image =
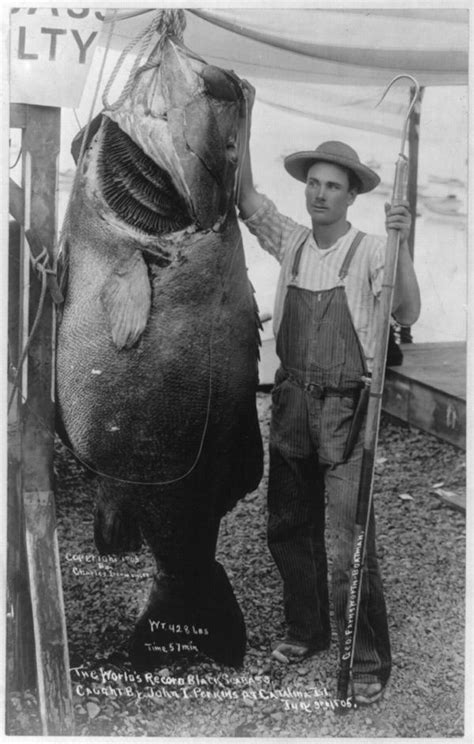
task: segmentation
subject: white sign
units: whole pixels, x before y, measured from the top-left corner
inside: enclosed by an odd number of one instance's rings
[[[10,102],[49,106],[74,108],[79,105],[93,55],[99,39],[104,15],[98,10],[91,9],[51,8],[12,8],[11,13],[11,74],[10,79],[11,91]]]

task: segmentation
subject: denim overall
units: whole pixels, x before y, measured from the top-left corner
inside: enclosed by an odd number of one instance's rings
[[[313,291],[298,287],[298,269],[305,240],[296,252],[277,339],[277,351],[281,364],[276,374],[272,397],[272,416],[270,432],[270,451],[268,544],[283,580],[287,639],[318,650],[328,648],[330,640],[329,605],[325,540],[325,512],[327,512],[332,564],[331,581],[332,599],[339,642],[342,649],[353,548],[353,538],[361,464],[363,438],[360,433],[349,457],[344,460],[344,452],[357,400],[362,386],[361,379],[367,372],[365,357],[351,318],[343,283],[363,234],[358,233],[348,251],[339,272],[337,285],[330,290]],[[366,682],[386,682],[390,673],[390,646],[383,590],[376,557],[374,516],[372,512],[368,531],[366,563],[363,578],[353,672],[356,679]]]

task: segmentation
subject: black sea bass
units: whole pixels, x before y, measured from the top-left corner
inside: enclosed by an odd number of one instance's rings
[[[258,355],[258,315],[247,272],[234,205],[234,185],[238,154],[238,131],[245,104],[240,83],[235,74],[209,66],[186,49],[177,38],[168,35],[157,47],[118,107],[105,111],[91,131],[77,173],[64,232],[67,273],[66,297],[58,333],[57,378],[59,413],[72,447],[80,459],[100,474],[95,525],[95,540],[102,554],[138,549],[142,535],[156,557],[157,570],[148,604],[138,621],[130,649],[136,663],[149,668],[167,661],[181,643],[197,648],[223,664],[240,665],[245,652],[244,620],[223,567],[214,559],[220,519],[244,495],[257,487],[262,473],[262,447],[255,402]],[[194,627],[192,636],[177,635],[177,628]]]

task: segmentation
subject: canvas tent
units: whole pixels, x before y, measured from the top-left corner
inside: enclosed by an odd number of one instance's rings
[[[405,9],[393,10],[349,9],[331,10],[302,8],[294,9],[247,9],[234,10],[186,10],[185,43],[213,64],[233,64],[238,74],[283,80],[338,84],[384,84],[387,78],[406,71],[416,76],[422,86],[467,84],[468,66],[468,10],[421,10]],[[121,47],[151,21],[154,11],[118,11],[113,46]],[[106,16],[107,23],[113,19],[113,13],[109,11]]]
[[[240,9],[185,10],[184,43],[212,64],[233,69],[240,76],[248,79],[257,87],[259,100],[269,105],[336,124],[371,130],[398,137],[407,101],[406,84],[378,110],[374,111],[380,92],[394,76],[406,73],[413,75],[422,87],[434,85],[466,85],[468,80],[468,11],[460,9],[353,9],[274,8],[260,9]],[[108,28],[115,15],[110,10],[106,15],[102,41],[115,49],[123,48],[135,34],[140,34],[153,18],[154,10],[121,10],[115,17],[113,34],[108,43]]]
[[[230,69],[254,84],[258,92],[258,101],[276,109],[327,122],[398,137],[407,102],[407,82],[392,90],[382,107],[374,109],[380,93],[394,76],[405,73],[415,76],[421,87],[468,85],[469,10],[459,9],[372,9],[258,8],[248,7],[244,9],[188,9],[183,12],[186,24],[184,43],[211,64]],[[103,90],[119,52],[127,48],[129,62],[140,47],[140,38],[159,12],[156,8],[102,11],[93,9],[38,9],[16,8],[11,14],[11,100],[30,104],[80,108],[81,125],[88,114],[96,84]],[[72,82],[73,71],[84,72],[91,65],[81,102],[82,82]],[[78,45],[86,57],[86,64],[72,65]],[[105,48],[109,56],[107,66],[102,70],[100,54]],[[100,30],[99,56],[91,63]],[[40,67],[39,48],[43,49],[45,63]],[[102,104],[99,92],[95,114]],[[122,77],[117,75],[117,96]],[[137,39],[136,47],[131,46],[132,39]]]

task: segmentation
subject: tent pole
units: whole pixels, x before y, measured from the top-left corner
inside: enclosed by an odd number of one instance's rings
[[[410,255],[414,260],[415,235],[417,208],[418,174],[420,127],[421,105],[425,87],[421,87],[417,101],[410,115],[408,133],[408,148],[409,166],[408,177],[407,196],[412,217],[412,225],[408,241],[409,245]],[[413,340],[410,327],[403,325],[400,329],[400,341],[403,343],[412,343]],[[413,100],[414,89],[410,89],[410,100]]]

